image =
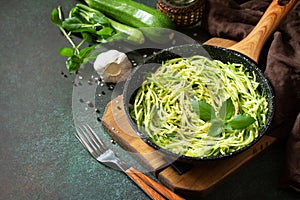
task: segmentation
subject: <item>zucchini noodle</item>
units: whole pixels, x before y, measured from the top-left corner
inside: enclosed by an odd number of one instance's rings
[[[130,114],[132,118],[136,123],[139,129],[143,131],[152,142],[164,149],[174,153],[191,157],[213,157],[228,154],[244,147],[255,139],[266,122],[266,115],[268,111],[268,104],[264,93],[258,89],[259,84],[256,80],[255,73],[246,71],[244,65],[232,63],[225,64],[219,61],[210,59],[197,55],[187,58],[178,58],[166,61],[155,72],[151,74],[138,90],[134,99],[130,106]],[[217,112],[224,101],[231,97],[234,107],[234,114],[246,114],[252,116],[256,121],[245,129],[239,130],[226,130],[224,128],[219,136],[210,136],[207,134],[211,124],[210,120],[206,122],[200,119],[198,114],[192,108],[191,103],[194,99],[204,101],[212,105]]]

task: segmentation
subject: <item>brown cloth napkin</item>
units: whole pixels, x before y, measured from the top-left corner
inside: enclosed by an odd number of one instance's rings
[[[275,98],[275,112],[273,121],[268,134],[283,139],[287,139],[286,156],[286,170],[282,179],[281,187],[292,188],[300,192],[300,2],[298,1],[294,7],[289,13],[265,46],[260,57],[259,66],[266,66],[261,68],[273,86]],[[232,39],[238,41],[245,37],[255,26],[272,0],[251,0],[247,1],[237,0],[207,0],[206,12],[201,26],[208,31],[212,36]]]

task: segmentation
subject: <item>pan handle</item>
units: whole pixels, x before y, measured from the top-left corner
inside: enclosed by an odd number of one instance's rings
[[[283,19],[294,6],[297,0],[289,0],[289,2],[283,5],[284,0],[273,0],[258,23],[250,33],[242,40],[229,48],[245,55],[249,57],[254,61],[258,63],[259,56],[263,47],[265,43],[269,37],[276,29],[280,23]]]

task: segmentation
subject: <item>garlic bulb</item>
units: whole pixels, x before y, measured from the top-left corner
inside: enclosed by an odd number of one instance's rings
[[[104,82],[109,82],[116,83],[121,81],[125,81],[128,77],[131,71],[132,67],[132,65],[127,56],[125,53],[117,51],[118,50],[109,50],[98,55],[94,63],[94,68]]]

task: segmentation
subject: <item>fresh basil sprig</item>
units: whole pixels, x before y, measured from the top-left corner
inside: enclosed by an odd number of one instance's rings
[[[235,109],[231,98],[228,98],[227,100],[223,102],[219,111],[217,114],[213,106],[203,101],[196,101],[196,100],[191,102],[191,105],[193,109],[199,116],[202,120],[211,122],[211,126],[208,132],[209,137],[210,136],[219,136],[221,133],[223,129],[232,130],[244,129],[251,125],[251,124],[255,122],[255,120],[252,116],[244,114],[245,115],[239,115],[241,114],[234,115],[234,109]]]
[[[76,72],[80,67],[80,66],[88,61],[88,57],[95,47],[97,45],[92,45],[88,47],[83,48],[82,45],[86,42],[91,40],[91,36],[85,32],[81,32],[82,37],[82,41],[77,45],[75,43],[72,39],[71,36],[71,32],[65,28],[65,21],[63,20],[62,11],[60,6],[58,6],[58,9],[54,8],[51,13],[51,21],[56,25],[57,25],[63,34],[67,39],[71,45],[73,47],[66,47],[59,49],[59,52],[61,56],[69,57],[68,58],[66,62],[66,66],[68,70],[71,74]]]
[[[96,46],[96,42],[107,42],[108,40],[112,40],[115,31],[112,27],[108,19],[104,15],[95,13],[91,8],[81,4],[77,4],[70,12],[68,18],[64,19],[63,20],[63,16],[61,6],[53,9],[51,13],[51,21],[60,29],[63,34],[67,39],[71,45],[71,47],[65,47],[58,50],[61,56],[68,57],[66,61],[66,66],[71,74],[75,72],[79,69],[82,64],[87,63],[89,58],[92,57],[91,53]],[[79,34],[82,40],[76,45],[71,36],[75,34]],[[82,46],[87,43],[94,44],[87,47]]]

